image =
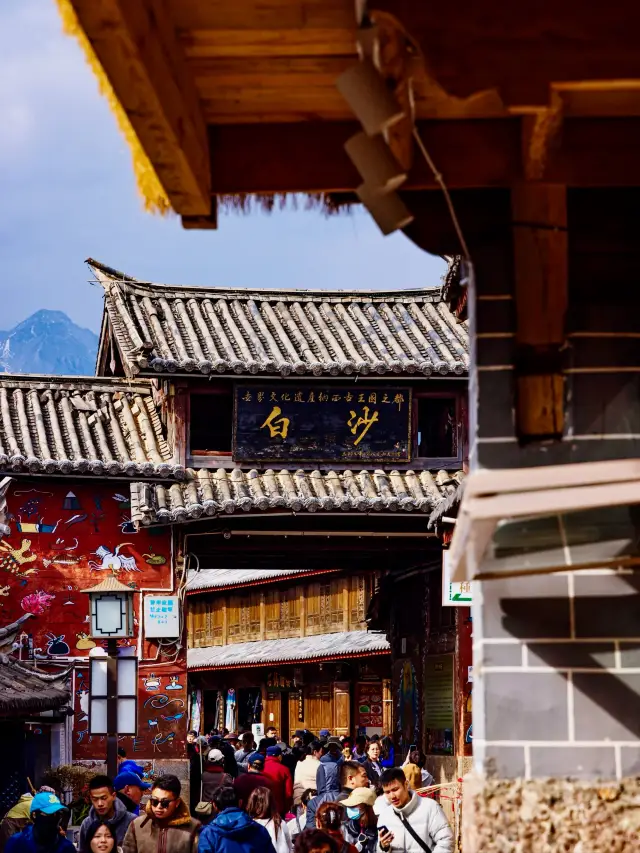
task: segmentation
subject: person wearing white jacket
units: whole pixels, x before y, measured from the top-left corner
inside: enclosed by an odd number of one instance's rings
[[[384,809],[378,818],[378,829],[379,833],[378,850],[382,853],[454,853],[454,836],[442,809],[434,800],[421,797],[410,790],[407,780],[401,768],[391,768],[384,771],[380,781],[389,807]]]

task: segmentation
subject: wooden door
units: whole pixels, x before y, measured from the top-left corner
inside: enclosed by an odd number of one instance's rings
[[[279,735],[281,730],[281,692],[268,690],[266,694],[265,711],[263,719],[265,730],[271,726],[275,726]]]
[[[333,682],[333,719],[332,734],[339,736],[348,735],[351,733],[351,695],[350,690],[351,686],[349,682]]]
[[[305,721],[309,730],[317,734],[323,728],[331,729],[333,725],[332,702],[330,685],[313,685],[308,687],[305,702]]]

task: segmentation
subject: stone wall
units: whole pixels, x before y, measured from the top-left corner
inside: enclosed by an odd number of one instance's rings
[[[536,781],[496,781],[471,775],[465,778],[462,844],[463,853],[551,853],[638,853],[640,849],[640,779],[627,779],[616,785],[599,785],[556,780]]]

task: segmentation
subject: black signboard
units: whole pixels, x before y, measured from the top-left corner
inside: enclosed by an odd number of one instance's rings
[[[411,388],[362,387],[348,388],[335,386],[297,385],[237,385],[235,391],[233,456],[237,460],[361,461],[365,463],[376,462],[408,461],[410,457]]]

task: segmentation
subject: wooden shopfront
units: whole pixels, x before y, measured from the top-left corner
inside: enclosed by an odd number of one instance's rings
[[[355,734],[364,722],[371,734],[371,721],[378,723],[377,730],[391,731],[389,667],[389,647],[385,635],[366,632],[366,613],[378,576],[376,572],[345,573],[338,570],[288,570],[260,569],[247,572],[203,570],[197,580],[210,586],[206,591],[192,590],[188,597],[188,639],[191,652],[190,683],[202,692],[203,718],[205,729],[231,722],[227,714],[229,690],[236,699],[234,728],[248,729],[254,721],[275,726],[285,741],[296,729],[305,728],[315,732],[325,728],[337,734]],[[376,717],[357,700],[360,695],[374,695]],[[245,586],[228,589],[229,584],[243,576]],[[361,694],[360,685],[366,685],[370,693]]]

